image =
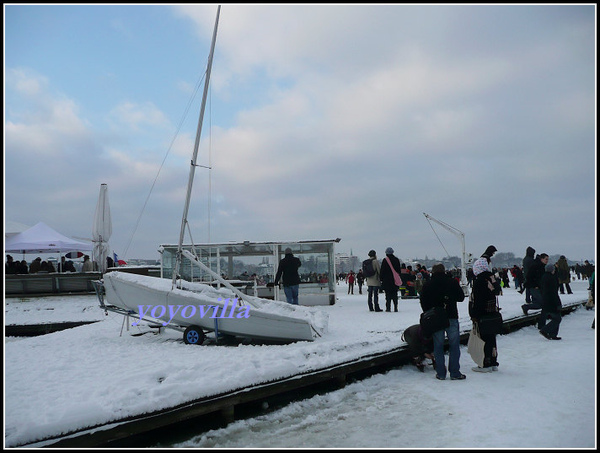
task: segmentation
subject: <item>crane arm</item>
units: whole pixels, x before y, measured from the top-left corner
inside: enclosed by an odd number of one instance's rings
[[[468,289],[466,275],[466,269],[467,257],[465,247],[465,234],[461,231],[456,228],[449,225],[441,221],[436,219],[425,213],[423,213],[426,218],[430,223],[431,226],[431,221],[435,222],[453,234],[458,237],[461,243],[462,252],[461,259],[461,285],[465,294],[468,295]]]
[[[451,226],[447,224],[446,223],[434,218],[426,213],[422,214],[429,220],[431,220],[435,222],[449,231],[460,239],[464,239],[464,233],[456,228]]]

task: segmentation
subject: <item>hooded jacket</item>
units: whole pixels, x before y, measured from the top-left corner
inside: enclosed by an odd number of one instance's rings
[[[523,259],[522,263],[523,271],[523,275],[525,279],[527,278],[527,274],[529,270],[529,269],[535,260],[534,255],[535,257],[535,251],[536,250],[531,247],[527,247],[526,251],[526,255]]]
[[[539,255],[534,261],[525,275],[525,288],[539,288],[541,283],[541,279],[544,274],[545,270],[545,266],[541,259]]]

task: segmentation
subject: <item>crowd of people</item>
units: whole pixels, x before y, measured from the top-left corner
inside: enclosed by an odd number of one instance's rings
[[[61,261],[56,263],[56,267],[51,260],[44,260],[40,257],[36,258],[28,265],[26,260],[16,261],[14,259],[11,255],[6,255],[5,274],[37,274],[63,272],[78,272],[77,268],[72,260],[67,260],[65,256],[61,256]],[[91,272],[97,269],[97,267],[90,259],[89,255],[84,255],[80,270],[82,272]]]
[[[470,292],[469,303],[469,312],[473,325],[472,336],[476,336],[481,346],[481,357],[477,359],[473,371],[487,373],[499,370],[496,336],[501,333],[502,319],[500,314],[499,298],[504,288],[509,288],[511,276],[516,290],[525,295],[525,304],[521,307],[525,316],[532,310],[540,310],[537,319],[537,326],[541,335],[550,340],[560,340],[559,332],[562,305],[559,294],[573,294],[570,285],[573,272],[577,279],[589,280],[590,300],[586,306],[589,310],[594,307],[595,293],[595,266],[588,261],[571,267],[563,254],[555,263],[550,263],[548,253],[535,254],[535,249],[528,247],[521,266],[515,265],[511,268],[494,268],[491,260],[497,249],[491,244],[467,271],[468,290],[460,287],[460,275],[447,271],[442,263],[435,264],[429,273],[424,266],[418,265],[414,270],[400,262],[391,246],[386,249],[384,258],[380,261],[375,251],[371,250],[359,271],[338,275],[338,281],[345,280],[348,284],[348,294],[354,294],[354,283],[358,284],[359,294],[363,294],[362,285],[367,285],[367,305],[369,311],[382,312],[379,302],[379,293],[385,294],[385,312],[398,311],[398,291],[408,296],[413,294],[419,298],[423,314],[437,307],[444,309],[445,327],[427,335],[421,323],[406,328],[402,336],[413,353],[413,363],[423,372],[425,360],[430,360],[436,371],[436,379],[445,380],[448,373],[451,380],[462,380],[467,377],[459,371],[460,333],[456,303],[465,300],[465,293]],[[445,367],[444,345],[447,337],[448,343],[449,366]]]

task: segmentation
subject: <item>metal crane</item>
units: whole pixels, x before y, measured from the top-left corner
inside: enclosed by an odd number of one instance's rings
[[[422,213],[429,222],[433,231],[433,227],[431,224],[432,220],[453,234],[458,237],[461,243],[461,278],[460,280],[461,286],[465,295],[468,295],[468,284],[466,276],[466,265],[469,260],[471,256],[469,253],[469,259],[468,261],[465,246],[465,234],[461,231],[456,228],[451,226],[446,223],[434,218],[426,213]],[[449,255],[447,251],[445,252]]]

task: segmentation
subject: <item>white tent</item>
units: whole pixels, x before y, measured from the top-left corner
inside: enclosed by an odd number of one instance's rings
[[[5,253],[44,253],[59,252],[64,253],[72,251],[88,251],[93,249],[92,244],[71,239],[59,233],[44,223],[40,222],[34,226],[24,231],[6,239],[5,246]]]

